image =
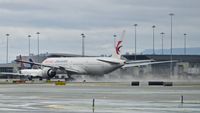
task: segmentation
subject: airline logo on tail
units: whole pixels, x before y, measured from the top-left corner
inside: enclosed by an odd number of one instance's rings
[[[116,50],[117,55],[121,54],[120,53],[120,50],[122,46],[121,43],[122,45],[122,41],[118,41],[118,42],[115,48]]]
[[[122,33],[122,37],[121,38],[117,43],[115,49],[117,55],[120,55],[120,50],[122,47],[122,42],[124,38],[125,34],[125,29]]]

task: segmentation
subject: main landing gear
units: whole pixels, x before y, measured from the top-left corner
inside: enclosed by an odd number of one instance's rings
[[[64,81],[74,81],[76,79],[70,76],[72,75],[66,75],[69,77],[64,79],[66,80]]]

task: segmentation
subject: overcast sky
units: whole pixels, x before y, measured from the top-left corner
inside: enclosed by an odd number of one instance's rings
[[[109,55],[113,53],[113,36],[115,33],[119,39],[123,30],[126,30],[122,53],[127,53],[125,52],[133,53],[134,47],[134,24],[138,24],[137,31],[137,50],[139,54],[146,49],[152,49],[152,25],[156,25],[155,32],[155,49],[161,49],[161,32],[165,32],[164,48],[170,48],[170,18],[169,13],[173,12],[176,16],[173,16],[173,47],[178,48],[183,48],[183,41],[184,33],[188,34],[187,47],[200,47],[199,42],[200,44],[200,1],[198,0],[0,0],[0,62],[5,62],[6,56],[6,38],[5,34],[9,33],[9,61],[14,59],[18,55],[28,55],[28,40],[27,36],[31,34],[31,53],[37,54],[37,37],[36,32],[40,32],[40,52],[43,53],[49,52],[50,53],[66,53],[81,54],[81,33],[85,33],[86,53],[88,55],[96,55],[105,54]]]

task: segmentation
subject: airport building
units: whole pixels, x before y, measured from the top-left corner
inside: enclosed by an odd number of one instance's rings
[[[7,64],[0,64],[0,72],[15,72],[16,68],[17,69],[21,67],[19,66],[15,63],[9,63]]]
[[[144,75],[152,75],[157,77],[168,78],[171,76],[184,77],[189,78],[187,77],[191,77],[200,78],[200,55],[173,55],[172,57],[175,62],[172,63],[172,68],[173,69],[170,68],[171,64],[169,63],[156,64],[152,65],[142,66],[128,68],[124,70],[118,70],[115,72],[110,74],[113,75],[116,73],[120,73],[122,75],[130,75],[134,77],[142,78],[146,76]],[[36,55],[24,56],[17,56],[16,59],[20,59],[27,61],[30,59],[31,59],[35,62],[39,62],[40,63],[47,58],[52,57],[78,57],[82,55],[69,54],[57,53],[47,53],[45,54]],[[170,55],[136,55],[136,59],[139,60],[146,60],[165,61],[169,61],[170,59]],[[7,64],[0,64],[0,72],[17,72],[17,70],[21,69],[21,64],[14,62]],[[128,60],[135,60],[135,55],[123,55],[124,58]],[[24,66],[27,67],[31,67],[28,64]],[[172,72],[173,73],[169,73],[171,72],[172,69]]]
[[[200,78],[200,55],[174,55],[173,54],[172,59],[174,62],[172,64],[172,74],[170,69],[171,63],[166,63],[156,64],[149,66],[135,67],[133,73],[137,76],[141,75],[142,76],[145,71],[145,69],[149,71],[145,74],[150,74],[159,77],[169,78],[171,73],[172,75],[170,76],[185,77],[185,78],[192,77],[196,77]],[[138,55],[136,56],[137,60],[143,60],[152,59],[156,61],[169,61],[171,56],[169,55]],[[134,60],[135,59],[135,55],[123,55],[126,59],[130,60]]]

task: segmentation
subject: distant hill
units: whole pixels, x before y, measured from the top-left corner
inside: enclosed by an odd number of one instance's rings
[[[186,54],[189,55],[200,55],[200,47],[195,47],[193,48],[187,48],[186,50]],[[181,55],[184,54],[184,48],[173,48],[172,52],[173,51],[172,53],[177,55]],[[147,49],[143,51],[142,54],[152,54],[153,52],[153,50],[151,49]],[[155,49],[155,54],[162,54],[162,49]],[[164,54],[170,54],[170,49],[165,49],[163,50]]]

